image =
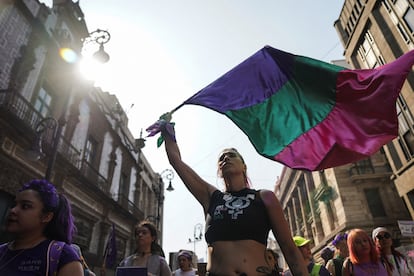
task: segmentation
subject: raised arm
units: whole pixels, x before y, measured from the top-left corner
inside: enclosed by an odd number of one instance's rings
[[[282,208],[279,201],[276,197],[274,193],[268,190],[261,190],[261,197],[267,209],[272,228],[273,233],[278,243],[289,266],[292,275],[302,276],[303,275],[309,275],[306,264],[303,257],[301,253],[294,243],[288,224],[284,216]]]
[[[163,135],[165,142],[165,147],[169,162],[178,174],[187,188],[200,203],[203,207],[205,214],[208,210],[209,202],[211,194],[216,190],[216,188],[202,179],[195,171],[184,162],[182,161],[180,151],[176,142],[172,139],[170,135],[163,133]]]

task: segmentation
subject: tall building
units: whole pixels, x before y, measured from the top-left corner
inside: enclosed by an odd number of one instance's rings
[[[335,26],[344,48],[344,57],[353,68],[374,68],[394,60],[404,53],[414,49],[414,15],[413,2],[406,0],[384,0],[382,1],[345,1],[344,5]],[[413,92],[414,82],[414,75],[411,71],[397,101],[397,111],[399,123],[399,134],[397,138],[383,148],[392,171],[391,178],[394,182],[399,195],[404,201],[413,219],[414,217],[414,185],[411,180],[414,175],[413,159],[414,155],[414,128],[413,124],[414,96]]]
[[[115,225],[118,261],[135,250],[134,235],[134,226],[139,220],[152,219],[162,233],[164,188],[163,173],[155,173],[142,152],[145,140],[141,138],[135,139],[128,128],[128,119],[115,96],[94,86],[92,82],[84,80],[78,73],[78,60],[70,58],[81,56],[83,44],[90,36],[79,2],[68,0],[55,0],[51,9],[36,0],[21,1],[2,1],[0,8],[0,202],[0,224],[4,223],[7,211],[17,190],[27,181],[34,178],[47,178],[57,186],[58,191],[65,194],[71,202],[78,232],[74,240],[81,248],[90,266],[96,270],[102,264],[105,247],[111,228]],[[8,237],[1,231],[0,242],[6,241]]]
[[[347,231],[353,228],[361,228],[370,233],[376,226],[387,226],[392,232],[393,239],[400,245],[411,244],[411,239],[402,237],[397,220],[413,220],[414,189],[414,184],[411,180],[414,175],[413,159],[414,155],[414,129],[412,111],[414,107],[414,98],[413,94],[414,76],[411,71],[397,101],[397,110],[399,122],[399,136],[369,158],[358,162],[321,171],[313,172],[295,170],[285,167],[277,183],[275,191],[281,202],[293,235],[302,235],[312,240],[312,250],[318,259],[321,250],[330,243],[337,233]],[[346,0],[338,18],[334,24],[344,48],[344,55],[347,67],[356,69],[373,68],[392,61],[413,48],[414,16],[412,0]]]

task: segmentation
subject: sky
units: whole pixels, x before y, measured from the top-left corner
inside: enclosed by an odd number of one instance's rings
[[[118,98],[129,119],[129,129],[137,139],[142,129],[145,138],[145,129],[157,120],[159,116],[171,110],[266,45],[288,52],[329,62],[343,58],[343,49],[333,25],[338,18],[344,1],[318,0],[287,1],[282,0],[107,0],[93,1],[79,0],[90,33],[98,28],[108,31],[112,37],[104,46],[111,59],[108,63],[85,71],[85,75],[95,80],[95,84]],[[225,116],[203,107],[187,105],[174,112],[172,121],[176,123],[176,133],[183,160],[208,182],[223,190],[222,182],[217,176],[217,158],[220,151],[227,147],[237,148],[247,162],[247,173],[255,189],[274,189],[274,185],[283,168],[281,164],[267,159],[259,155],[242,132]],[[196,250],[198,257],[206,259],[206,244],[204,240],[189,244],[189,239],[194,240],[194,232],[200,223],[204,226],[204,217],[202,208],[186,189],[177,174],[172,181],[175,191],[165,192],[164,211],[163,247],[166,254],[183,249]],[[155,147],[157,137],[147,138],[143,153],[150,163],[153,170],[160,173],[166,169],[172,169],[168,162],[164,149]],[[50,8],[52,0],[42,1]],[[97,50],[88,44],[90,54]]]

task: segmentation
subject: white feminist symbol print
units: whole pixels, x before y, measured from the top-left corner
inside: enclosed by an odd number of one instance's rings
[[[228,214],[231,215],[232,219],[237,219],[238,215],[243,213],[243,209],[247,208],[250,204],[253,199],[254,201],[255,195],[253,194],[247,194],[249,195],[239,197],[230,195],[226,195],[222,198],[225,200],[225,205],[228,209]]]

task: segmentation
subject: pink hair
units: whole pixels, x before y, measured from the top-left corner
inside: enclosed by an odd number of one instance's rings
[[[354,264],[360,264],[362,260],[361,261],[361,256],[358,256],[355,246],[355,242],[357,238],[361,239],[366,239],[369,241],[370,245],[370,258],[371,262],[376,263],[379,261],[379,257],[372,239],[367,233],[367,232],[361,229],[354,229],[349,232],[347,240],[347,244],[349,249],[349,255],[350,261]]]

